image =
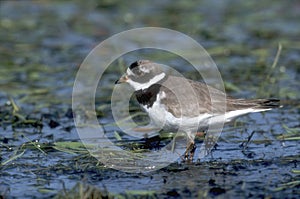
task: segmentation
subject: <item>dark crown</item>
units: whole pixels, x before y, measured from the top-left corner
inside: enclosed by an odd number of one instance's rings
[[[131,70],[141,65],[146,64],[151,62],[147,60],[140,60],[133,62],[129,67],[130,71]]]

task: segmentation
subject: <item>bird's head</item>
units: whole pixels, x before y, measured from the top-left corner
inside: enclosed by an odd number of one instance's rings
[[[121,83],[125,83],[125,82],[129,84],[136,90],[143,90],[148,88],[152,85],[157,83],[164,79],[166,76],[165,72],[162,69],[161,65],[152,62],[147,60],[140,60],[133,63],[127,68],[126,73],[122,75],[120,79],[115,82],[117,84]]]

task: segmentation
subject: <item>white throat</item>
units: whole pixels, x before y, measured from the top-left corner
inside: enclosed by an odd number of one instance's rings
[[[143,90],[148,88],[152,85],[158,82],[163,79],[166,75],[165,73],[161,73],[161,74],[155,76],[147,82],[143,83],[135,82],[130,79],[127,80],[127,81],[134,89],[134,90],[138,91],[136,90]]]

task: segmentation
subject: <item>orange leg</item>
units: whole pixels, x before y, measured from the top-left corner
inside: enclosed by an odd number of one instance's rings
[[[195,144],[194,139],[190,138],[188,141],[186,150],[184,156],[185,160],[193,161],[194,155],[196,149],[196,145]],[[205,133],[203,132],[197,132],[196,131],[195,136],[200,137],[204,137],[205,135]]]
[[[194,156],[194,154],[196,147],[194,141],[189,141],[187,145],[187,146],[184,157],[185,157],[185,161],[186,160],[192,161]]]

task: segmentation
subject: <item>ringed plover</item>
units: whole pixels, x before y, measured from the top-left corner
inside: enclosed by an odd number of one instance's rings
[[[223,92],[217,89],[211,87],[203,83],[187,79],[183,77],[179,77],[166,74],[162,69],[161,65],[147,60],[140,60],[133,63],[128,67],[126,72],[120,79],[115,82],[116,84],[123,83],[128,83],[135,91],[134,93],[138,102],[150,117],[151,123],[164,129],[173,131],[179,129],[183,131],[187,134],[188,140],[185,157],[192,159],[195,148],[194,138],[196,132],[205,131],[212,122],[218,121],[217,117],[222,118],[225,123],[232,121],[238,117],[249,113],[265,111],[274,108],[279,107],[279,99],[236,99],[228,96]]]

